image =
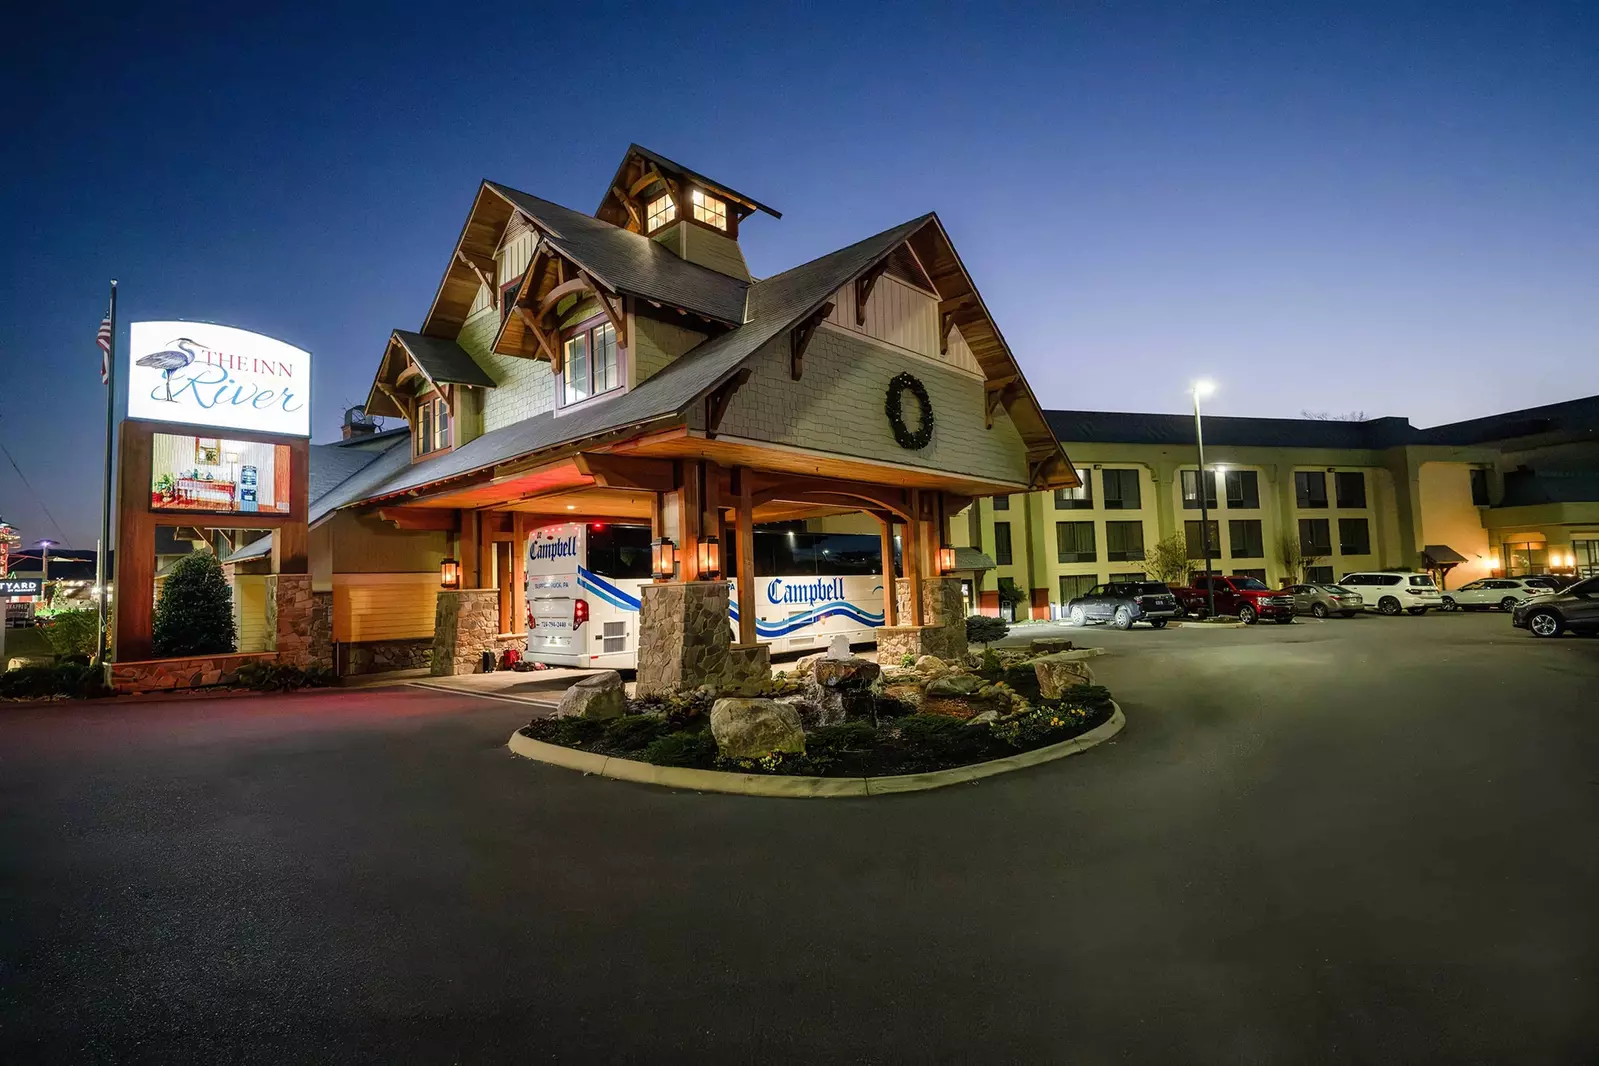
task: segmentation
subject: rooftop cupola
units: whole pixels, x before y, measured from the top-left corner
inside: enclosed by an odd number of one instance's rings
[[[595,216],[626,229],[647,235],[686,260],[744,281],[751,277],[737,240],[740,224],[759,210],[779,219],[781,213],[735,190],[635,144],[629,148]]]

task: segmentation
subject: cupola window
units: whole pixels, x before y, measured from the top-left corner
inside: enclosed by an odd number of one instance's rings
[[[694,220],[724,231],[728,228],[726,206],[724,202],[696,189],[691,193],[693,216]]]
[[[660,197],[648,203],[646,209],[646,231],[652,233],[675,220],[677,212],[675,200],[669,193],[663,193]]]

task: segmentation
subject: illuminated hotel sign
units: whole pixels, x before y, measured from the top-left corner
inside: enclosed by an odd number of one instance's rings
[[[128,367],[128,416],[132,418],[295,436],[310,435],[310,353],[278,340],[234,327],[181,321],[131,323]]]

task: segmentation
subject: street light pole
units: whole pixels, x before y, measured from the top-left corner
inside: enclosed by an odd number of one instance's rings
[[[1198,470],[1196,476],[1196,488],[1199,498],[1201,514],[1201,530],[1206,578],[1207,600],[1207,617],[1215,618],[1215,602],[1212,570],[1212,553],[1209,539],[1207,489],[1205,478],[1205,464],[1200,401],[1203,395],[1209,395],[1215,388],[1209,381],[1198,381],[1192,386],[1198,457]]]

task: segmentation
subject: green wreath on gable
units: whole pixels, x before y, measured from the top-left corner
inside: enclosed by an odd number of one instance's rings
[[[901,447],[912,450],[924,448],[931,441],[935,422],[933,410],[927,390],[921,381],[909,373],[900,373],[893,378],[888,387],[885,404],[885,411],[896,441]],[[920,403],[921,413],[920,424],[913,432],[906,423],[903,410],[903,395],[908,389]]]

